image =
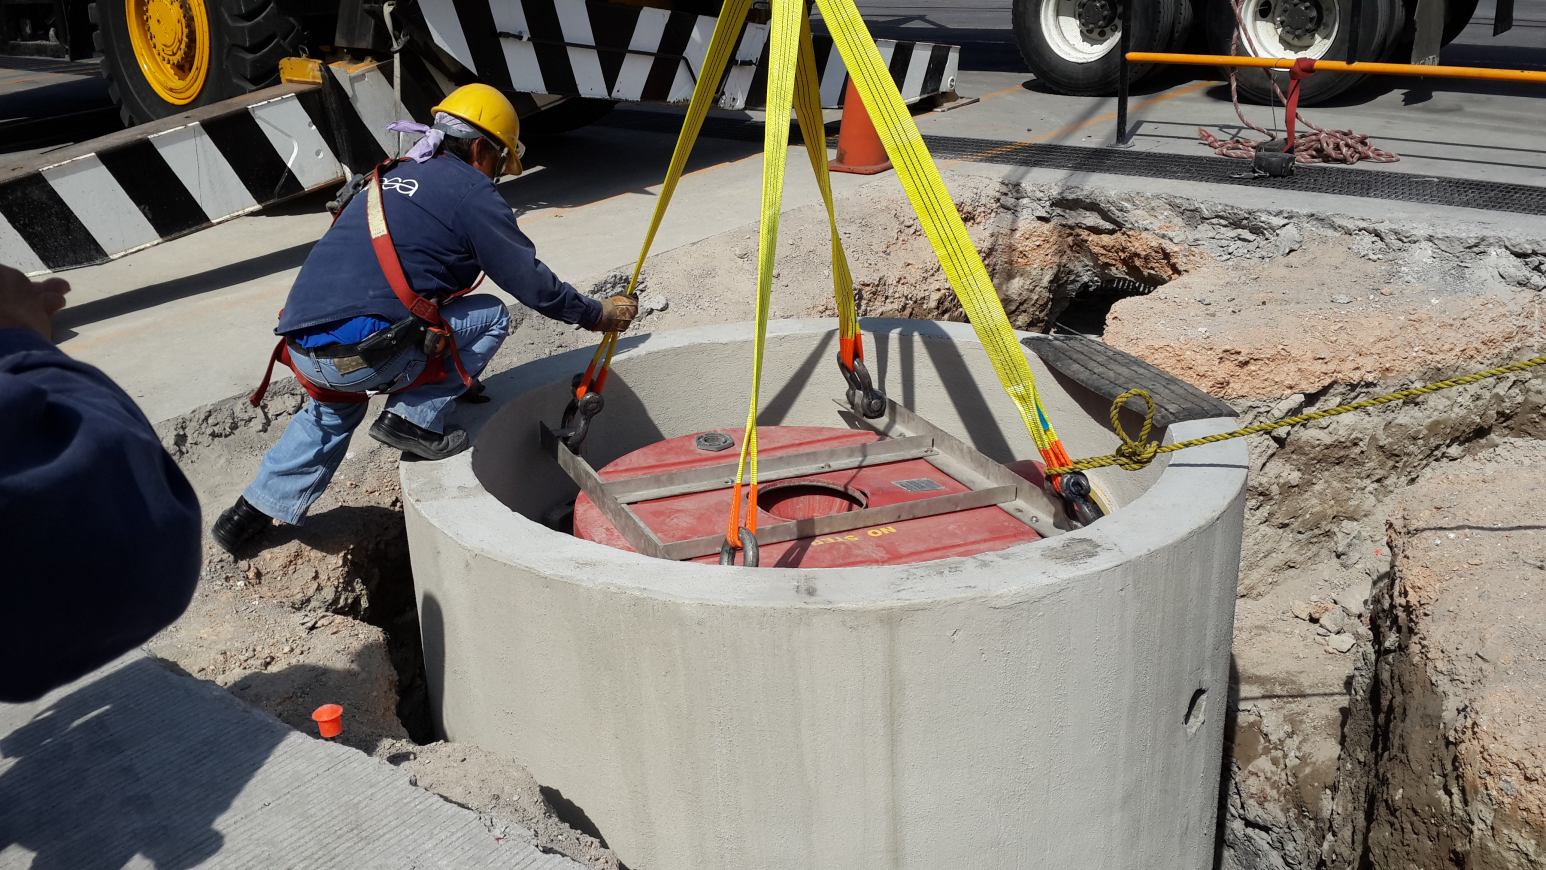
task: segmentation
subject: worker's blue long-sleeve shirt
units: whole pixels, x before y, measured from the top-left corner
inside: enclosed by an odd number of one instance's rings
[[[435,300],[470,286],[482,272],[526,306],[559,321],[590,328],[600,316],[600,305],[557,277],[537,258],[534,245],[519,229],[511,211],[489,178],[455,156],[442,154],[424,163],[403,161],[383,179],[383,200],[388,226],[409,284],[418,294]],[[275,333],[285,335],[363,315],[375,315],[395,323],[409,315],[386,281],[371,246],[366,216],[366,193],[352,198],[335,224],[313,248],[291,290]]]
[[[4,550],[0,579],[4,624],[0,629],[0,703],[30,700],[109,661],[146,640],[181,614],[192,596],[201,563],[201,512],[194,492],[133,401],[98,369],[70,358],[35,333],[21,329],[0,329],[0,541]]]

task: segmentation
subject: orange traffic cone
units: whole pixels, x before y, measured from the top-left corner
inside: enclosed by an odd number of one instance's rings
[[[829,165],[832,171],[866,175],[878,174],[892,168],[891,164],[852,79],[847,84],[835,160]]]

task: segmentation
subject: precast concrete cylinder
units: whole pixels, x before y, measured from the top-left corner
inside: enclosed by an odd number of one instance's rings
[[[1086,528],[980,555],[885,567],[752,569],[654,559],[557,532],[538,520],[577,491],[538,438],[538,421],[556,424],[589,349],[525,364],[488,381],[497,409],[476,428],[473,450],[443,462],[403,464],[403,490],[432,706],[445,736],[513,757],[584,816],[632,868],[1199,868],[1211,866],[1247,461],[1241,440],[1165,455],[1144,471],[1091,473],[1120,508]],[[625,338],[584,453],[596,468],[644,445],[744,420],[753,332],[745,325]],[[1035,457],[1035,449],[969,325],[900,320],[865,322],[870,367],[889,396],[1002,463]],[[761,420],[766,425],[833,426],[846,388],[837,368],[834,321],[776,321],[769,328]],[[1052,420],[1074,456],[1106,453],[1118,443],[1107,422],[1109,402],[1031,359]],[[1176,422],[1162,433],[1167,442],[1224,431],[1231,418]]]

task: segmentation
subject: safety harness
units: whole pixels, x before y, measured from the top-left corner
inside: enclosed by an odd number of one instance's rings
[[[372,173],[366,197],[367,220],[373,252],[392,291],[413,317],[425,324],[426,335],[423,344],[428,361],[422,373],[410,383],[387,393],[396,393],[443,381],[447,374],[444,358],[448,355],[464,385],[470,387],[473,381],[463,366],[456,347],[453,333],[440,312],[441,304],[470,292],[471,287],[450,294],[438,302],[415,293],[407,280],[388,227],[382,195],[382,175],[396,166],[400,160],[392,159],[379,164]],[[291,368],[299,384],[319,403],[354,404],[370,401],[372,393],[338,391],[317,385],[303,376],[293,363],[287,337],[281,337],[272,354],[261,382],[248,401],[255,407],[261,402],[269,386],[276,362]]]

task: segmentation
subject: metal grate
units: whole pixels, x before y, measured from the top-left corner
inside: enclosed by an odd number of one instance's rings
[[[924,141],[935,158],[1080,172],[1234,185],[1546,216],[1546,187],[1408,173],[1393,170],[1298,165],[1292,178],[1249,178],[1249,162],[1208,155],[1183,155],[1098,147],[1090,147],[931,135],[924,135]],[[616,111],[604,123],[631,129],[675,133],[680,129],[681,116],[656,112]],[[761,142],[761,125],[727,118],[708,118],[702,134],[715,138]],[[796,130],[791,129],[791,144],[800,141]],[[828,124],[829,133],[835,130],[835,122]],[[835,138],[829,137],[828,146],[835,146]]]
[[[1536,215],[1546,215],[1546,187],[1457,178],[1445,178],[1394,171],[1322,166],[1298,166],[1293,177],[1277,178],[1240,177],[1249,173],[1249,162],[1211,156],[1170,154],[1107,148],[1093,148],[1040,143],[1030,144],[941,136],[923,137],[934,157],[1049,169],[1257,187]]]
[[[893,481],[895,485],[906,491],[913,492],[922,492],[942,490],[946,488],[941,483],[929,478],[910,479]]]

